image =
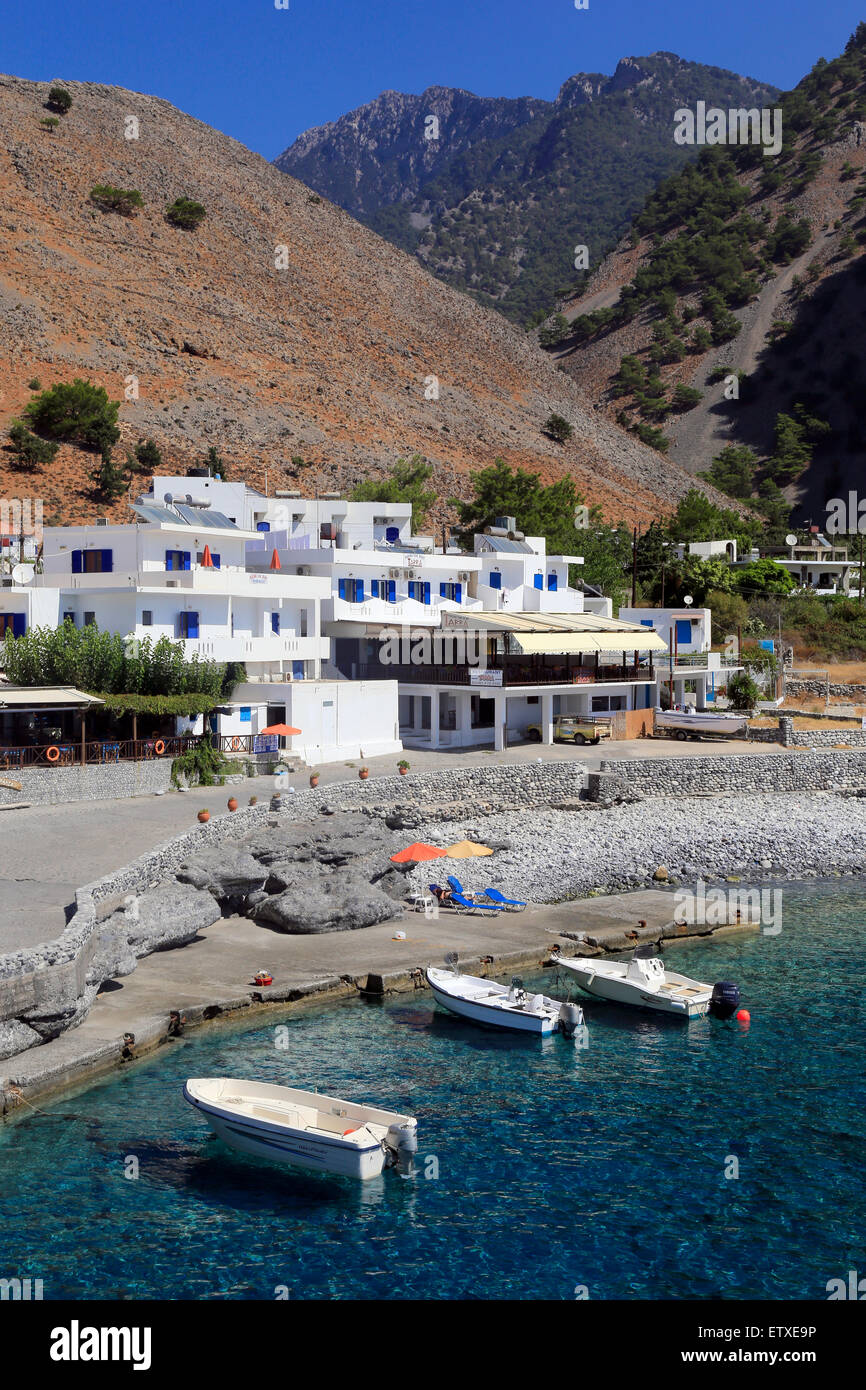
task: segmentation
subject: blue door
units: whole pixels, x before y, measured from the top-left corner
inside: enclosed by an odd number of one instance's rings
[[[676,622],[676,639],[678,645],[690,645],[692,638],[692,627],[691,620],[687,620],[678,619]]]

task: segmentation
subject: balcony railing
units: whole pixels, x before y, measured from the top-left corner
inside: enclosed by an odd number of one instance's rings
[[[363,680],[396,680],[400,682],[468,686],[481,690],[487,688],[544,685],[575,685],[642,681],[651,682],[655,680],[653,664],[635,665],[566,666],[536,667],[511,663],[502,666],[472,667],[463,665],[389,665],[370,663],[357,666],[357,678]],[[483,684],[472,680],[472,672],[483,670],[488,678]]]
[[[80,740],[59,740],[56,744],[16,746],[0,746],[0,769],[5,770],[32,767],[64,767],[85,764],[109,764],[124,761],[142,761],[175,757],[193,747],[200,741],[197,736],[115,740],[86,740],[83,748]]]

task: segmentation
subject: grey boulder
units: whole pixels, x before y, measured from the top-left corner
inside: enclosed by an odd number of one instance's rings
[[[279,930],[291,934],[314,934],[354,930],[379,923],[401,915],[401,908],[390,896],[358,876],[349,874],[335,874],[305,882],[259,904],[250,914],[255,920],[273,925]]]
[[[218,899],[241,899],[251,893],[264,887],[268,875],[262,865],[245,849],[233,850],[224,848],[198,854],[177,871],[176,878],[180,884],[191,885],[197,889],[205,889]]]

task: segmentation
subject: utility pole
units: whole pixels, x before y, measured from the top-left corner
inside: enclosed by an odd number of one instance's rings
[[[633,551],[632,574],[631,601],[631,607],[634,609],[636,605],[636,585],[637,579],[636,574],[637,552],[637,539],[638,533],[636,525],[633,529]],[[862,548],[862,539],[861,541],[861,550]]]
[[[665,560],[666,556],[663,548],[662,555],[661,578],[661,608],[663,609],[665,605]]]
[[[862,530],[860,532],[860,563],[858,593],[858,602],[862,605],[864,601],[864,575],[863,571],[864,551],[864,536]]]

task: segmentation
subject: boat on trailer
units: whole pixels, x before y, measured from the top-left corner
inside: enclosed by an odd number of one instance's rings
[[[487,1026],[503,1028],[538,1036],[545,1036],[558,1032],[568,1038],[580,1037],[585,1024],[582,1008],[573,1002],[556,1000],[539,993],[527,992],[520,977],[512,977],[510,987],[489,979],[458,973],[456,952],[446,956],[446,968],[427,967],[425,976],[438,1004],[459,1017]]]
[[[184,1099],[202,1114],[215,1134],[231,1148],[284,1165],[296,1166],[366,1180],[377,1177],[385,1167],[397,1166],[407,1172],[417,1149],[417,1120],[413,1117],[301,1089],[226,1077],[187,1079],[183,1091]]]
[[[610,960],[592,957],[565,957],[558,946],[551,952],[557,968],[567,971],[587,994],[613,1002],[656,1011],[675,1017],[690,1019],[703,1016],[710,1012],[719,1017],[729,1018],[739,1006],[739,988],[731,982],[704,983],[667,969],[650,944],[636,948],[630,961]]]

